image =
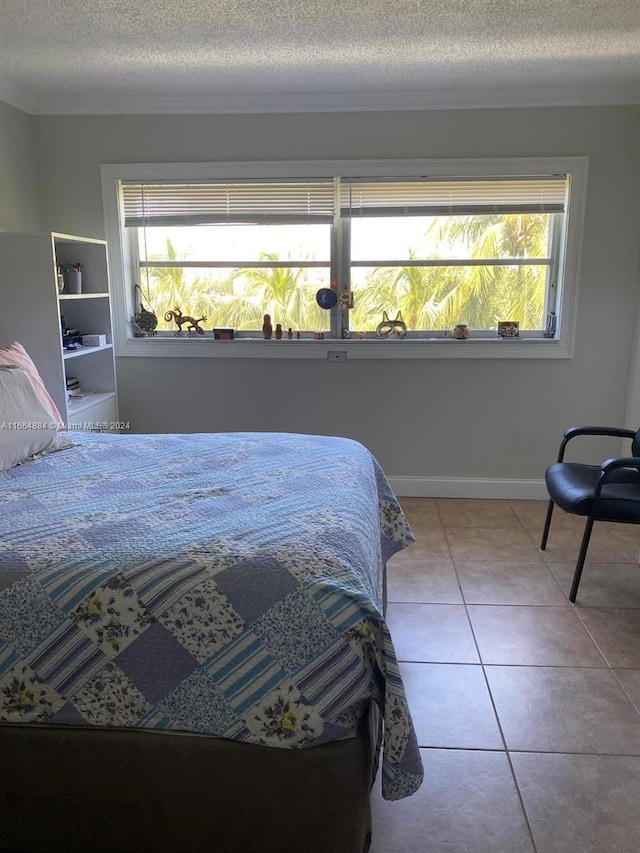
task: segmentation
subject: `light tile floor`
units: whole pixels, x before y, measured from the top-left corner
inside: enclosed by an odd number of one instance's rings
[[[640,527],[597,523],[575,606],[569,603],[568,594],[584,522],[556,510],[546,552],[538,549],[547,503],[535,501],[400,499],[418,541],[388,562],[388,618],[423,756],[426,780],[417,795],[395,803],[382,800],[378,781],[373,798],[373,853],[639,853],[640,844]]]

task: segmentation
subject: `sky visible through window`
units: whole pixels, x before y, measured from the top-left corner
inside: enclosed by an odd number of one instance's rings
[[[330,225],[276,225],[254,226],[218,225],[166,228],[152,228],[140,229],[140,258],[166,258],[166,240],[169,239],[176,250],[177,258],[194,261],[225,260],[236,262],[258,260],[261,252],[275,254],[279,259],[329,261],[330,243]],[[382,219],[370,218],[352,220],[352,260],[384,259],[400,260],[408,257],[410,251],[417,252],[424,257],[438,249],[442,257],[451,258],[464,249],[464,243],[450,246],[439,245],[435,233],[427,239],[426,232],[433,221],[433,217],[390,217]]]

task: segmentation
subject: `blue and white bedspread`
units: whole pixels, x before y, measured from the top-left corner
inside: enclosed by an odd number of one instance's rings
[[[383,561],[414,538],[378,463],[360,443],[341,438],[265,433],[158,435],[73,434],[75,446],[0,473],[0,722],[135,727],[203,733],[275,747],[306,748],[353,735],[370,697],[380,706],[384,723],[383,795],[395,800],[414,793],[422,782],[422,764],[393,646],[381,609]]]

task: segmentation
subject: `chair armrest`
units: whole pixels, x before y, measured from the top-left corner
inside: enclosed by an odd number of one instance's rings
[[[640,471],[640,457],[617,457],[615,458],[611,458],[602,463],[601,468],[601,480],[605,480],[608,474],[620,468],[634,468]]]
[[[600,476],[593,493],[593,503],[589,517],[592,521],[598,517],[598,503],[602,492],[602,488],[606,485],[608,476],[620,468],[634,468],[639,472],[638,483],[640,486],[640,456],[618,456],[611,459],[607,459],[600,467]]]
[[[601,466],[601,472],[594,491],[593,502],[593,506],[591,514],[591,518],[597,518],[597,508],[603,486],[606,485],[608,475],[621,468],[635,468],[640,473],[640,457],[617,457],[606,460]]]
[[[581,426],[568,428],[564,433],[560,447],[557,461],[562,463],[566,447],[569,441],[578,436],[607,436],[625,438],[632,440],[635,436],[636,432],[630,429],[600,426]]]
[[[582,426],[569,428],[564,432],[564,437],[567,441],[579,435],[595,435],[621,437],[633,439],[636,434],[634,430],[613,427],[595,426]]]

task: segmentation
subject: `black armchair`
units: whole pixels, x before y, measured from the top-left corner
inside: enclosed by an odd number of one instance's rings
[[[605,521],[640,524],[640,431],[595,426],[569,428],[564,434],[560,447],[557,462],[546,468],[545,479],[550,498],[541,544],[542,551],[546,548],[553,510],[556,504],[564,511],[587,518],[569,597],[571,602],[575,602],[594,522]],[[565,449],[569,441],[576,436],[616,436],[631,440],[631,456],[611,458],[599,465],[564,462]]]

